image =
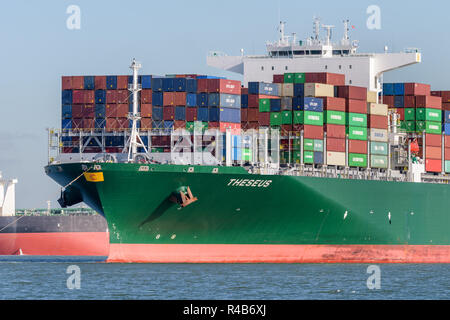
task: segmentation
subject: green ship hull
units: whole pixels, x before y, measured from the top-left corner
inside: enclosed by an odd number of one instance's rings
[[[445,184],[418,183],[296,176],[251,174],[241,167],[226,167],[112,163],[72,163],[46,166],[46,173],[61,186],[71,185],[72,190],[79,191],[84,202],[107,218],[110,235],[110,250],[109,261],[130,262],[407,262],[450,263],[450,186]],[[173,196],[188,188],[197,200],[184,207],[175,201]],[[94,181],[83,175],[84,170],[94,174],[101,173],[101,179]]]

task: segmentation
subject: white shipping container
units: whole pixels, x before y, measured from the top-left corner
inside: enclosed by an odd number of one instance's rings
[[[388,140],[388,130],[371,128],[369,134],[369,140],[373,141],[382,142],[387,142]]]
[[[368,103],[368,113],[374,115],[388,116],[388,105],[384,104],[370,103]]]
[[[292,83],[283,83],[282,85],[281,96],[286,97],[293,97],[294,95],[294,84]]]
[[[367,91],[367,102],[372,103],[377,103],[377,92],[375,91]]]
[[[310,97],[334,97],[334,86],[332,85],[317,83],[305,83],[304,88],[304,95]]]
[[[345,166],[345,152],[337,152],[327,151],[326,154],[327,160],[326,158],[327,165],[334,165]]]

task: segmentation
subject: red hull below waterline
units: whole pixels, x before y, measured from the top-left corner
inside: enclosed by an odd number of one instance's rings
[[[110,250],[107,262],[162,263],[450,263],[450,246],[442,245],[230,245],[220,244],[214,245],[206,244],[110,244]]]
[[[109,252],[109,232],[52,232],[50,233],[10,233],[0,234],[0,255],[16,255],[20,254],[29,255],[44,255],[67,256],[108,256]]]

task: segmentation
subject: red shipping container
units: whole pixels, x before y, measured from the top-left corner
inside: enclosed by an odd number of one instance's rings
[[[147,130],[151,129],[152,123],[152,119],[147,117],[143,117],[142,119],[141,117],[141,130]]]
[[[345,139],[346,135],[346,127],[345,125],[327,124],[325,126],[324,124],[324,129],[327,134],[327,138],[336,138]]]
[[[346,99],[346,112],[350,113],[354,113],[367,114],[367,102],[362,100],[348,99]]]
[[[62,76],[62,90],[71,90],[72,88],[72,77],[70,76]]]
[[[444,147],[446,148],[450,148],[450,135],[444,135]]]
[[[248,121],[248,110],[250,109],[241,109],[241,123],[244,122],[244,123]]]
[[[450,91],[441,91],[442,102],[445,103],[449,103],[450,101]]]
[[[72,89],[76,90],[77,89],[81,90],[84,89],[84,76],[72,76]]]
[[[425,151],[426,151],[425,155],[426,159],[436,159],[438,160],[442,158],[442,150],[440,147],[426,146]]]
[[[280,98],[276,96],[260,95],[253,95],[249,94],[248,97],[248,107],[251,108],[259,108],[259,99],[278,99]]]
[[[350,153],[367,154],[368,144],[368,142],[367,141],[359,140],[348,140],[348,148],[349,148],[348,152]]]
[[[433,159],[425,159],[425,170],[428,172],[440,172],[442,171],[441,160]]]
[[[248,88],[241,87],[241,94],[244,95],[248,95]]]
[[[388,128],[388,116],[374,115],[370,114],[368,118],[368,127],[370,128],[383,129],[387,130]]]
[[[90,147],[85,147],[84,152],[85,153],[98,153],[102,152],[102,151],[101,147],[93,146],[88,146]]]
[[[249,130],[254,129],[258,129],[259,127],[259,123],[255,121],[251,122],[248,122],[247,125],[247,129]]]
[[[83,119],[81,118],[73,118],[72,121],[72,130],[76,131],[81,129],[83,126]]]
[[[207,92],[212,93],[219,93],[217,92],[224,93],[240,95],[241,93],[241,83],[240,81],[224,79],[207,79]]]
[[[381,98],[383,98],[381,103],[388,105],[389,108],[395,108],[395,101],[394,103],[395,99],[394,96],[386,96],[386,95]]]
[[[117,76],[117,89],[128,89],[128,76]]]
[[[442,145],[442,136],[438,134],[430,134],[426,133],[425,136],[425,145],[428,146],[441,147]]]
[[[186,110],[186,121],[190,122],[198,120],[197,119],[197,107],[187,107]]]
[[[203,79],[203,78],[201,79],[197,79],[197,92],[202,93],[208,92],[208,79]]]
[[[350,99],[367,101],[367,88],[363,87],[353,86],[337,86],[338,90],[338,97],[343,98]]]
[[[425,108],[442,109],[442,99],[441,97],[437,97],[420,95],[421,96],[416,96],[416,108]]]
[[[220,128],[220,123],[218,122],[209,122],[208,124],[208,128],[211,129],[215,129]]]
[[[345,75],[341,74],[331,73],[327,73],[323,72],[321,73],[305,73],[305,83],[320,83],[332,85],[337,86],[345,86]]]
[[[84,103],[89,104],[95,104],[95,91],[93,90],[84,90]]]
[[[450,148],[445,148],[444,151],[444,160],[450,160]]]
[[[128,117],[129,109],[129,105],[127,104],[117,104],[116,107],[117,108],[116,115],[118,117]]]
[[[240,123],[236,123],[220,122],[219,124],[219,128],[221,132],[226,132],[228,128],[231,132],[231,134],[240,134],[241,130],[241,125]]]
[[[151,104],[152,102],[152,90],[150,89],[142,89],[140,95],[140,100],[142,104]]]
[[[121,153],[123,149],[124,148],[116,147],[105,147],[105,152],[108,153]]]
[[[280,134],[283,136],[288,136],[290,132],[294,131],[293,130],[292,125],[290,124],[282,124],[281,127]]]
[[[274,73],[273,78],[273,83],[284,83],[284,76],[283,74],[279,75],[275,75]]]
[[[129,127],[129,119],[125,118],[117,118],[118,125],[118,129],[121,130],[127,130]]]
[[[115,104],[107,104],[105,107],[105,117],[108,118],[113,118],[117,117],[117,105]]]
[[[415,100],[415,96],[404,96],[404,107],[407,108],[415,108],[416,106]]]
[[[442,96],[442,91],[432,91],[430,92],[431,96],[443,97]]]
[[[85,104],[87,105],[83,105],[82,112],[82,118],[94,118],[95,116],[95,106],[91,104]]]
[[[304,128],[305,127],[301,124],[293,124],[293,131],[295,132],[299,132],[303,130]]]
[[[128,103],[129,93],[130,95],[129,91],[125,90],[116,90],[116,103],[121,104]]]
[[[339,111],[345,112],[346,108],[346,101],[344,98],[328,97],[324,97],[323,99],[322,97],[324,110],[328,110]]]
[[[247,118],[249,122],[258,122],[259,120],[259,118],[258,113],[259,115],[259,110],[257,109],[248,109],[247,108],[248,112]],[[241,109],[244,110],[246,109]],[[270,119],[270,116],[269,117]]]
[[[174,120],[175,112],[175,107],[173,106],[166,106],[164,107],[163,108],[163,120]]]
[[[118,123],[117,118],[113,117],[109,117],[107,116],[106,120],[105,127],[107,131],[113,131],[118,129]]]
[[[416,95],[414,96],[420,95],[424,95],[429,96],[431,92],[431,86],[427,84],[413,83],[405,83],[404,86],[405,95]]]
[[[84,96],[84,90],[73,90],[72,95],[72,103],[75,104],[83,104],[84,102],[85,97]]]
[[[186,129],[186,121],[180,120],[175,120],[174,123],[174,130],[179,129]]]
[[[341,152],[345,152],[346,146],[345,139],[331,138],[327,138],[326,143],[326,151]]]
[[[307,139],[323,139],[323,135],[324,131],[323,130],[323,126],[308,125],[304,125],[304,138]]]
[[[95,85],[95,89],[98,90],[106,90],[106,76],[95,76],[94,79]]]
[[[152,105],[150,104],[141,104],[141,109],[140,114],[141,112],[141,117],[150,118],[152,117]]]
[[[258,112],[258,122],[260,126],[269,126],[270,124],[270,112]]]
[[[442,110],[446,110],[449,111],[450,109],[450,103],[442,103]]]
[[[84,129],[90,130],[95,129],[95,120],[92,118],[83,118],[82,127]]]
[[[185,106],[186,104],[186,92],[174,92],[174,105],[177,106]]]
[[[398,113],[400,117],[400,120],[403,121],[405,120],[405,115],[404,117],[405,111],[405,109],[404,108],[400,108],[396,110],[396,113]]]
[[[82,104],[73,104],[72,107],[72,118],[82,118],[83,116],[83,109],[84,105]]]
[[[113,104],[117,103],[117,90],[107,90],[106,93],[106,103],[109,104]]]
[[[163,92],[163,106],[174,106],[174,92]],[[166,119],[169,120],[171,119]]]

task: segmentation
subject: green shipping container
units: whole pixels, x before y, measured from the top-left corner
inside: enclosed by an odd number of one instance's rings
[[[298,163],[298,165],[301,161],[301,152],[299,151],[295,151],[293,152],[292,153],[292,162],[294,163]]]
[[[442,130],[442,127],[441,122],[426,121],[425,123],[426,129],[425,128],[426,133],[433,134],[441,134]]]
[[[331,111],[325,111],[325,123],[328,124],[345,125],[346,123],[346,113],[341,111],[333,111],[329,110]]]
[[[281,113],[279,112],[271,112],[270,115],[270,125],[273,126],[280,126],[282,124],[282,120]]]
[[[419,108],[417,109],[416,110],[416,120],[427,121],[431,121],[442,122],[442,112],[440,109],[424,108]]]
[[[347,117],[346,125],[354,127],[367,127],[367,114],[351,113],[349,113],[348,112]]]
[[[304,163],[311,164],[315,163],[314,162],[314,152],[312,151],[304,151],[303,157],[304,159]]]
[[[416,121],[415,126],[416,126],[415,130],[417,131],[415,132],[423,132],[425,129],[426,128],[425,121]]]
[[[304,122],[304,111],[294,111],[293,114],[293,123],[296,124],[303,124]]]
[[[151,153],[159,153],[164,152],[164,148],[162,147],[152,147],[151,149]]]
[[[264,98],[260,99],[259,100],[259,112],[270,112],[270,99]]]
[[[282,124],[292,124],[292,111],[284,111],[281,113],[282,119]]]
[[[405,108],[405,110],[404,117],[405,121],[415,121],[415,117],[416,109],[412,108]]]
[[[245,161],[252,161],[252,150],[247,148],[243,148],[245,149],[242,149],[242,160]]]
[[[295,75],[294,73],[285,73],[284,76],[284,83],[294,83]]]
[[[374,168],[387,168],[388,166],[388,160],[387,156],[375,155],[371,155],[370,158],[370,166]]]
[[[305,83],[305,73],[295,73],[294,76],[294,83]]]
[[[361,154],[353,153],[349,153],[348,165],[352,167],[367,167],[367,154]]]
[[[323,124],[323,113],[321,112],[308,111],[304,111],[304,124],[307,125],[315,125],[322,126]]]
[[[313,151],[319,152],[323,152],[324,147],[323,149],[324,143],[323,145],[323,140],[319,140],[315,139],[314,142],[314,149]]]
[[[292,139],[292,146],[293,150],[299,150],[300,148],[301,142],[300,144],[301,140],[298,138],[299,139],[295,138],[297,139]]]
[[[449,160],[445,160],[444,165],[445,174],[446,173],[450,173],[450,162]]]
[[[367,128],[365,127],[353,127],[349,126],[347,129],[348,137],[349,139],[358,140],[367,140]]]
[[[388,144],[384,142],[380,142],[372,141],[370,143],[370,154],[373,155],[388,155]]]
[[[304,139],[304,150],[307,151],[314,151],[314,140],[312,139]]]
[[[404,121],[404,124],[406,132],[415,132],[416,128],[416,122],[414,121]]]

